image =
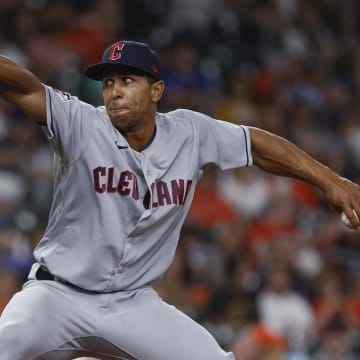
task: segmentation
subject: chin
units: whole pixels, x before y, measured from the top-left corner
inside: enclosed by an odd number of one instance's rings
[[[125,131],[127,127],[127,126],[122,123],[123,122],[113,121],[113,125],[120,131]]]
[[[112,120],[113,125],[122,133],[126,133],[130,131],[135,127],[130,125],[132,124],[131,123],[127,121],[117,119],[113,121]]]
[[[113,116],[115,115],[113,114],[111,115],[109,114],[110,119],[113,124],[118,128],[126,128],[128,123],[129,122],[127,117],[118,115]]]

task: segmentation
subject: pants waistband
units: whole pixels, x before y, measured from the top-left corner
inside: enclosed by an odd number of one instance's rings
[[[52,274],[46,269],[44,267],[40,266],[37,271],[35,276],[37,280],[42,280],[55,281],[68,285],[72,285],[72,284],[61,278]]]

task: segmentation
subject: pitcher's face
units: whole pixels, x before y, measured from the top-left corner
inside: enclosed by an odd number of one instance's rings
[[[158,92],[153,90],[157,83],[152,83],[148,77],[136,74],[126,70],[113,69],[104,73],[103,81],[103,92],[104,102],[108,115],[115,126],[120,130],[125,132],[134,130],[140,126],[152,116],[156,110],[156,103],[159,99]]]

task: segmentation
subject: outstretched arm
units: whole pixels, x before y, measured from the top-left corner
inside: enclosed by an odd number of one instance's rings
[[[8,58],[0,55],[0,97],[16,106],[28,116],[39,124],[46,125],[46,99],[45,88],[41,83],[32,73]]]
[[[290,142],[280,137],[260,129],[250,127],[253,160],[254,164],[265,171],[276,175],[292,177],[302,180],[315,186],[323,191],[331,207],[338,212],[344,211],[354,228],[360,228],[360,221],[356,217],[353,210],[360,216],[360,186],[340,176],[324,165],[313,159],[306,153]]]

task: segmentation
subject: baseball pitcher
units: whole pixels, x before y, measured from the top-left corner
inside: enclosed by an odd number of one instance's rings
[[[223,350],[206,330],[174,307],[164,303],[151,286],[163,276],[174,256],[181,228],[190,206],[197,181],[205,164],[213,163],[224,169],[255,165],[273,174],[298,178],[320,188],[333,208],[346,214],[353,228],[360,226],[357,216],[360,212],[360,190],[358,185],[339,176],[284,139],[259,129],[230,124],[190,110],[180,109],[160,114],[156,108],[164,90],[161,64],[156,53],[146,44],[130,41],[118,41],[104,51],[101,62],[85,69],[86,77],[102,82],[104,106],[96,107],[83,102],[76,97],[43,84],[31,73],[8,58],[0,57],[0,96],[17,107],[42,127],[53,148],[55,156],[54,191],[47,229],[34,252],[36,260],[21,291],[16,293],[0,317],[0,360],[65,360],[83,356],[92,356],[103,359],[150,360],[217,360],[234,359],[234,355]]]

